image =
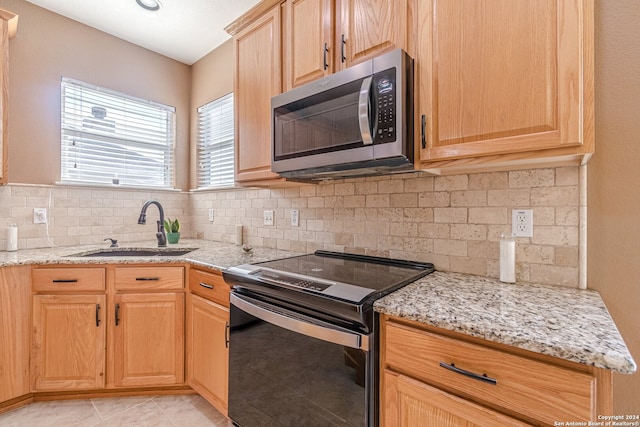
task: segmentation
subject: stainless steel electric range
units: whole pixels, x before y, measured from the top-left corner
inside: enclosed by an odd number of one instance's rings
[[[232,285],[231,300],[231,326],[229,348],[229,393],[228,414],[235,425],[243,427],[284,426],[378,426],[378,347],[377,336],[378,320],[373,310],[373,301],[435,270],[432,264],[376,257],[321,251],[311,254],[233,267],[223,272],[224,279]]]

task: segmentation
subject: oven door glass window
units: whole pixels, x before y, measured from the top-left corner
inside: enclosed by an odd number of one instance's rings
[[[366,403],[365,382],[367,366],[366,352],[314,338],[254,318],[240,326],[232,327],[230,343],[229,404],[229,417],[241,427],[273,426],[364,426],[366,421]],[[248,315],[232,305],[232,315],[244,314],[246,320]]]

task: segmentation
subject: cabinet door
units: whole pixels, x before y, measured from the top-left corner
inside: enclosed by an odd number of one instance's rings
[[[285,22],[283,36],[283,40],[285,44],[285,90],[310,82],[333,72],[333,39],[332,26],[334,17],[333,2],[329,0],[287,0],[285,7]]]
[[[31,369],[32,387],[33,391],[58,390],[71,390],[103,388],[105,383],[105,320],[106,295],[34,295],[33,300],[33,336]]]
[[[0,180],[0,184],[7,183],[7,173],[8,167],[7,162],[8,156],[7,144],[8,98],[8,89],[9,63],[8,59],[9,53],[9,39],[16,35],[18,16],[15,14],[6,10],[0,9],[0,86]]]
[[[31,295],[30,288],[30,266],[17,266],[0,268],[0,398],[0,402],[24,395],[29,393],[29,360],[31,311],[30,302]]]
[[[226,416],[227,410],[228,384],[228,343],[229,309],[195,295],[191,295],[190,298],[187,334],[189,385]]]
[[[384,418],[382,424],[388,427],[454,427],[509,426],[527,426],[531,425],[476,404],[405,376],[397,374],[388,370],[384,370],[383,407]]]
[[[413,0],[338,0],[340,17],[340,22],[336,29],[336,50],[338,54],[338,60],[344,68],[371,58],[385,52],[398,48],[404,49],[411,55],[413,54],[410,40],[412,36]]]
[[[418,40],[416,60],[419,106],[417,135],[424,133],[420,158],[429,161],[518,153],[545,149],[580,146],[585,140],[582,124],[585,100],[590,84],[584,73],[588,63],[587,43],[583,44],[583,22],[590,13],[582,0],[570,0],[559,2],[552,0],[488,0],[480,2],[475,0],[427,0],[418,2]]]
[[[148,386],[179,384],[184,383],[184,293],[149,293],[145,294],[115,294],[114,337],[114,363],[115,385],[121,387]]]
[[[235,159],[236,181],[241,182],[273,179],[279,176],[271,172],[271,139],[270,135],[271,123],[271,97],[281,92],[280,4],[278,5],[239,32],[234,36],[235,56],[235,130],[236,146]]]

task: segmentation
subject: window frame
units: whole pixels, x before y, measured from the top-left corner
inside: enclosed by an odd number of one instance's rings
[[[102,187],[165,190],[176,190],[176,146],[177,132],[175,107],[136,97],[125,93],[62,76],[60,90],[61,99],[60,146],[60,179],[58,184]],[[108,114],[102,117],[87,114],[102,103],[116,112],[115,120]],[[84,172],[76,172],[77,177],[73,179],[73,168],[68,167],[72,159],[83,161]],[[74,148],[79,140],[88,147],[84,155],[81,148]],[[77,91],[78,99],[74,100],[72,91]],[[121,156],[120,162],[113,161],[117,156]],[[148,177],[152,177],[152,182],[146,182]],[[103,124],[108,120],[110,125]]]
[[[235,139],[235,97],[234,92],[229,92],[197,108],[197,124],[198,128],[196,162],[196,191],[209,190],[220,190],[235,188],[235,152],[236,148]],[[211,157],[217,155],[222,158],[222,167],[231,170],[225,173],[219,172],[213,173]],[[222,121],[223,132],[214,133],[215,127],[212,122],[216,120]],[[202,133],[208,134],[211,138],[206,140]]]

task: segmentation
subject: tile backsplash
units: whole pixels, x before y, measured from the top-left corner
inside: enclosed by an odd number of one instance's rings
[[[235,225],[243,224],[244,242],[252,245],[307,252],[319,249],[343,251],[434,262],[436,269],[499,277],[499,238],[511,234],[511,210],[525,208],[533,210],[534,238],[517,238],[517,280],[578,287],[580,258],[580,167],[555,168],[434,177],[420,172],[383,177],[350,179],[321,184],[279,189],[240,189],[212,192],[195,192],[190,196],[191,228],[194,237],[235,243]],[[263,226],[263,210],[274,210],[275,225]],[[291,226],[291,209],[299,210],[299,227]],[[214,222],[208,220],[208,209],[214,209]]]
[[[137,220],[142,206],[147,199],[159,200],[163,206],[166,217],[179,218],[186,236],[188,235],[189,205],[189,194],[180,192],[78,187],[10,184],[6,186],[0,186],[0,250],[6,249],[6,234],[4,228],[8,225],[14,223],[18,225],[18,248],[22,249],[89,244],[99,244],[108,236],[123,242],[148,240],[155,243],[156,221],[160,218],[156,206],[150,206],[147,211],[147,225],[138,225]],[[33,208],[46,208],[48,224],[33,224]]]
[[[432,176],[419,172],[391,176],[353,179],[278,189],[237,189],[186,193],[180,192],[9,184],[0,188],[0,250],[6,247],[4,227],[14,222],[19,226],[19,248],[31,248],[99,243],[108,236],[123,241],[155,240],[156,207],[149,207],[147,226],[137,225],[141,205],[148,199],[157,199],[163,204],[166,216],[180,218],[182,236],[235,243],[236,225],[243,224],[243,241],[252,245],[306,252],[321,249],[343,251],[433,262],[437,269],[497,277],[499,272],[499,238],[511,233],[511,210],[516,209],[533,209],[534,238],[517,238],[517,280],[579,287],[581,230],[580,169],[576,167],[554,168],[444,176]],[[33,224],[33,210],[37,207],[47,207],[49,224]],[[274,226],[263,226],[263,210],[274,210]],[[299,210],[299,227],[291,226],[291,209]],[[209,221],[209,209],[214,209],[214,222]]]

